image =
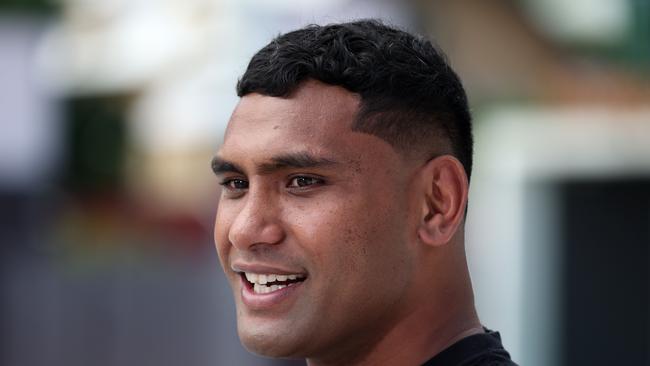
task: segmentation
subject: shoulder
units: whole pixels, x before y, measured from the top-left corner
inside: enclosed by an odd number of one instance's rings
[[[499,333],[484,328],[485,332],[467,337],[463,339],[446,349],[424,364],[424,366],[518,366],[511,359],[509,354],[502,344]]]
[[[484,354],[483,354],[476,358],[458,366],[517,366],[517,364],[512,361],[507,351],[503,350],[493,350],[489,352]]]

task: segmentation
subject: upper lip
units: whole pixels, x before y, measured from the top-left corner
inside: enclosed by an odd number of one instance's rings
[[[279,266],[265,264],[259,263],[253,263],[235,262],[231,264],[231,269],[236,272],[243,272],[263,274],[275,274],[286,275],[297,274],[306,275],[306,272],[302,270],[294,270],[283,268]]]

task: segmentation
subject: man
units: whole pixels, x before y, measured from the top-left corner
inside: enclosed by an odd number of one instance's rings
[[[241,99],[233,113],[213,167],[223,186],[216,219],[215,236],[220,261],[233,289],[237,310],[238,332],[243,345],[254,353],[274,357],[306,358],[309,365],[513,365],[497,334],[482,327],[476,314],[465,256],[463,228],[472,160],[471,122],[465,94],[458,78],[430,42],[371,20],[324,26],[311,26],[279,36],[254,56],[236,88]]]

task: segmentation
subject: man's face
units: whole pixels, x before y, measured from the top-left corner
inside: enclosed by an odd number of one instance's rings
[[[305,83],[288,99],[251,94],[242,98],[231,117],[223,145],[217,155],[215,169],[224,185],[216,219],[215,238],[220,261],[233,289],[236,304],[239,336],[246,347],[257,354],[280,357],[327,357],[328,352],[339,352],[371,342],[396,320],[408,305],[405,299],[415,260],[414,240],[413,199],[409,193],[414,170],[413,165],[404,159],[386,142],[375,136],[352,131],[350,127],[358,109],[359,101],[357,96],[341,88],[310,81]]]

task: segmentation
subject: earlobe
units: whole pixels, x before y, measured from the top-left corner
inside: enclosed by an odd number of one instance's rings
[[[460,226],[463,220],[468,191],[468,184],[466,175],[461,163],[455,157],[445,155],[429,161],[423,169],[425,187],[421,197],[421,205],[422,209],[418,231],[418,237],[422,243],[432,246],[441,246],[450,242]]]

